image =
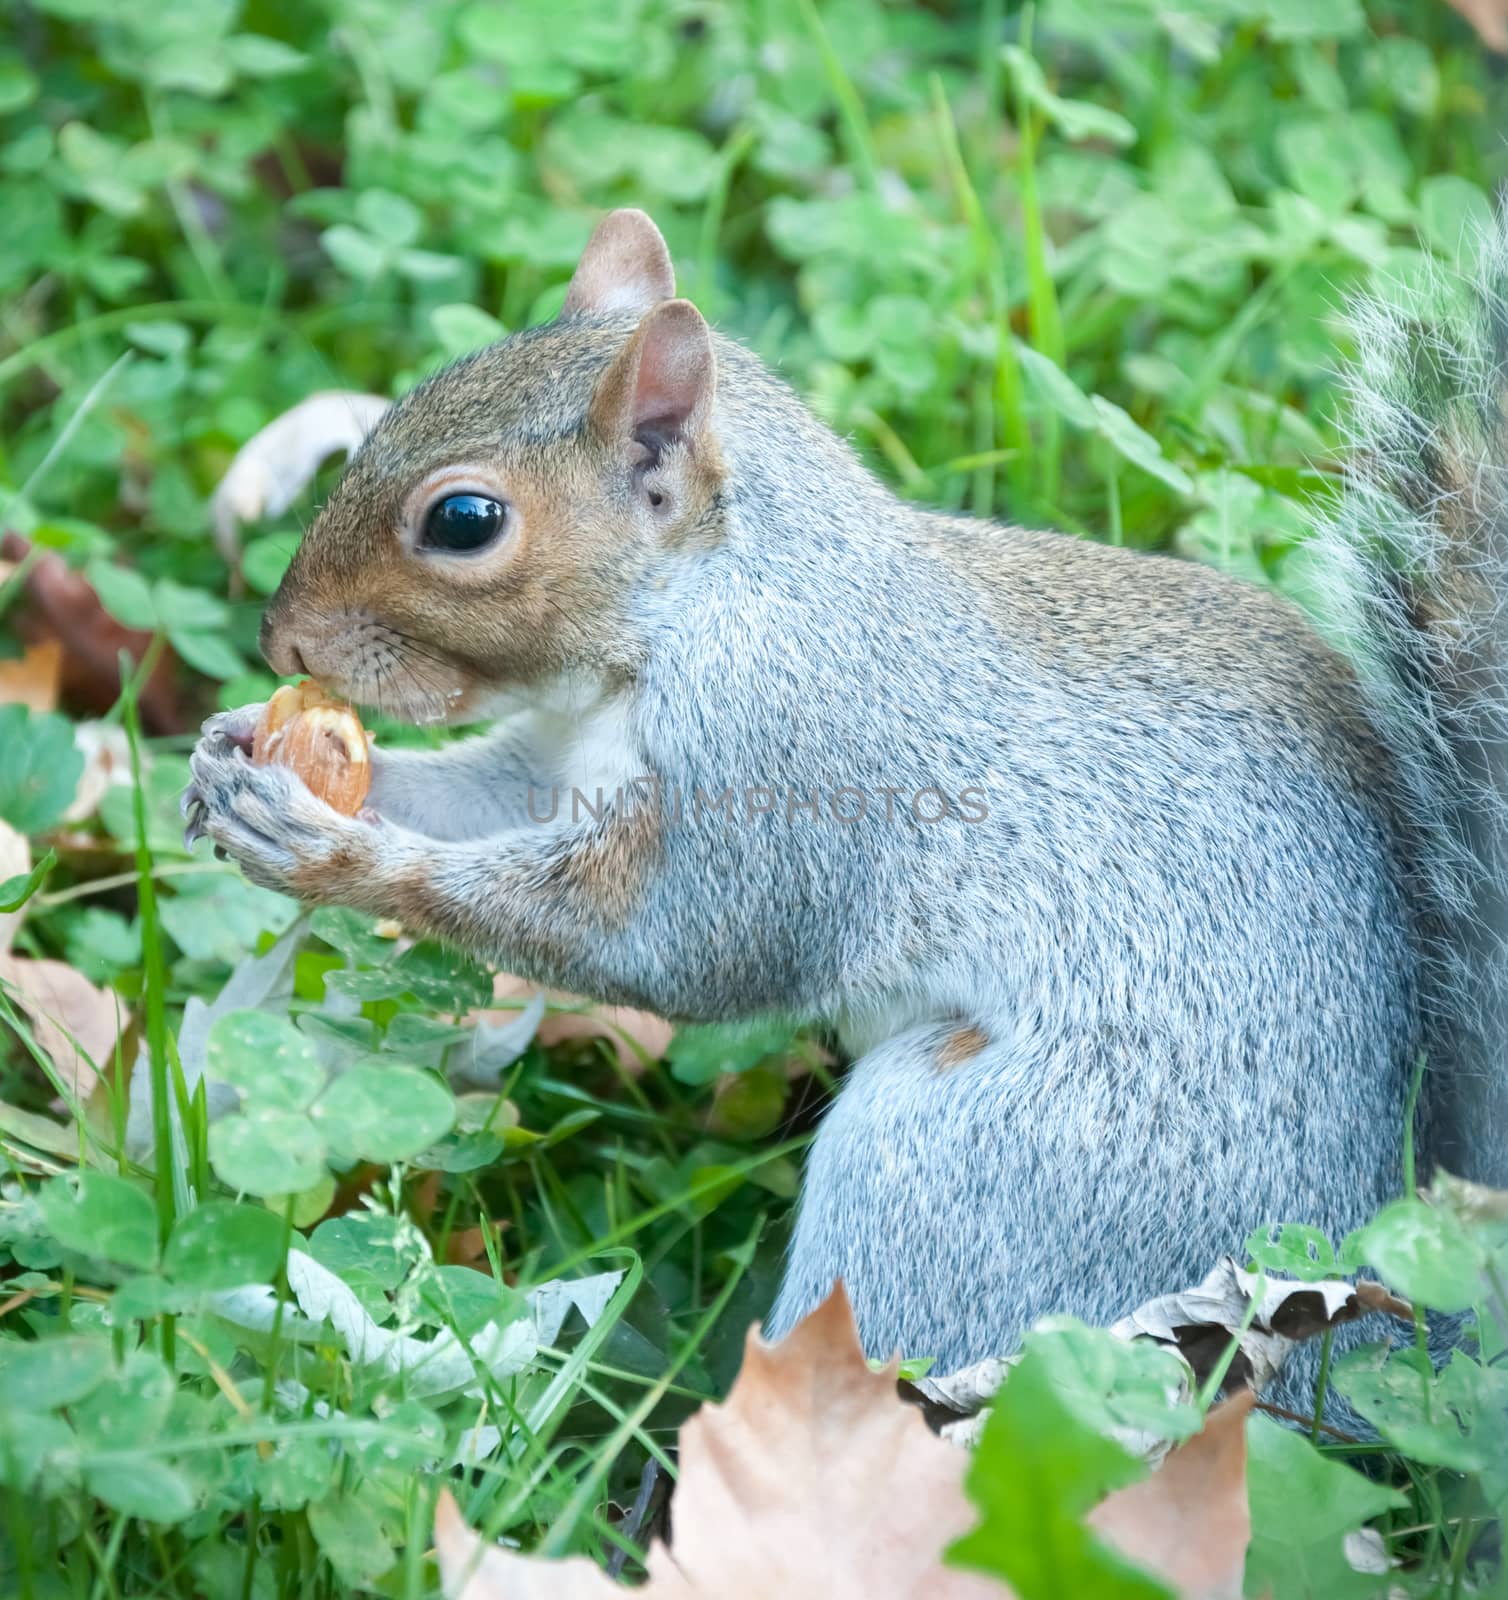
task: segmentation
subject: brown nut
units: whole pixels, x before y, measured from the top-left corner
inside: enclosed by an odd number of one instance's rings
[[[312,680],[306,679],[296,684],[280,686],[266,704],[254,731],[252,748],[253,760],[258,764],[267,764],[272,758],[270,752],[288,723],[308,707],[324,704],[334,704]]]
[[[253,734],[252,757],[255,764],[278,764],[290,768],[316,796],[344,815],[355,816],[370,790],[371,768],[367,737],[355,710],[325,694],[311,679],[298,684],[279,688],[269,701]]]

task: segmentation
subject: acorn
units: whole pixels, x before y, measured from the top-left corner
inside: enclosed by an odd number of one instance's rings
[[[255,765],[276,764],[290,768],[314,795],[344,815],[355,816],[370,790],[371,768],[367,736],[354,708],[329,696],[311,679],[278,689],[269,700],[253,733],[252,758]]]

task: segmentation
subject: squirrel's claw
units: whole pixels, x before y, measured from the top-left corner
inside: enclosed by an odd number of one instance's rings
[[[202,723],[200,743],[191,759],[191,769],[196,774],[180,798],[180,814],[185,821],[184,846],[187,851],[200,839],[209,835],[206,823],[209,807],[194,765],[195,758],[225,757],[235,753],[250,755],[253,733],[263,710],[263,704],[257,703],[213,714]]]
[[[265,708],[265,703],[255,703],[230,710],[214,713],[203,722],[201,729],[201,741],[218,740],[249,754],[252,747],[253,734]]]
[[[181,805],[181,811],[186,820],[183,838],[185,851],[190,851],[198,840],[206,836],[204,824],[206,808],[202,800],[192,788],[186,790]]]

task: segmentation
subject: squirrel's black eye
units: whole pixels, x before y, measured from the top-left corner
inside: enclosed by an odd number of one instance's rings
[[[493,541],[504,528],[506,513],[504,505],[496,499],[476,493],[460,493],[447,496],[434,504],[425,516],[419,543],[422,547],[447,552],[471,552],[479,550]]]

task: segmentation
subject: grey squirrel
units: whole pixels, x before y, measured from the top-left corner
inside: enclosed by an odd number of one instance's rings
[[[557,318],[445,368],[381,415],[307,535],[265,613],[262,649],[273,668],[411,720],[498,721],[495,732],[429,753],[378,750],[367,811],[337,816],[280,766],[252,766],[244,750],[258,707],[211,718],[194,755],[184,814],[264,886],[401,920],[539,982],[687,1020],[776,1013],[831,1025],[856,1061],[813,1142],[772,1332],[779,1335],[843,1278],[869,1350],[934,1356],[942,1371],[1006,1350],[1045,1312],[1106,1321],[1153,1294],[1188,1285],[1262,1222],[1303,1221],[1343,1236],[1399,1191],[1406,1098],[1420,1051],[1430,1062],[1419,1126],[1421,1159],[1501,1182],[1508,1167],[1508,1082],[1501,1031],[1505,680],[1501,627],[1508,586],[1505,422],[1508,244],[1496,240],[1479,316],[1455,307],[1446,330],[1376,307],[1362,333],[1356,459],[1339,509],[1315,535],[1348,653],[1331,646],[1287,600],[1189,563],[932,512],[898,500],[756,359],[676,298],[667,247],[642,212],[614,211],[596,230]]]

